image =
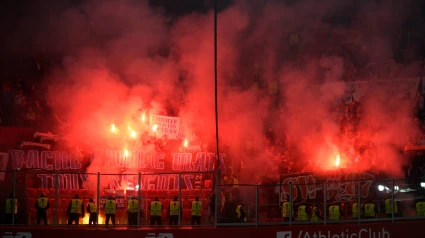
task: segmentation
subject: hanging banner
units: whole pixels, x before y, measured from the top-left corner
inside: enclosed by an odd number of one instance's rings
[[[151,132],[154,136],[159,137],[163,137],[161,136],[167,135],[169,139],[178,139],[180,131],[179,132],[180,122],[180,118],[178,117],[171,117],[159,115],[155,115],[151,114],[150,117],[150,125],[152,129]]]
[[[1,153],[0,151],[0,181],[4,181],[4,180],[6,173],[5,171],[7,170],[7,166],[9,157],[9,154],[7,153]]]

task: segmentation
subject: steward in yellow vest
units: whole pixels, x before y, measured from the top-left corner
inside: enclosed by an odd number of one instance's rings
[[[297,221],[308,221],[308,217],[310,212],[310,210],[307,204],[306,205],[306,201],[302,201],[302,203],[298,206],[297,213]]]
[[[18,210],[19,203],[17,199],[15,198],[14,200],[14,197],[13,192],[5,202],[5,224],[12,224],[14,219],[14,223],[16,223],[17,214]]]
[[[329,208],[329,214],[330,220],[340,220],[341,218],[341,213],[340,206],[338,205],[331,205]]]
[[[127,205],[128,225],[137,225],[137,221],[139,208],[139,203],[135,196],[133,196],[128,200]]]
[[[377,208],[374,203],[373,204],[370,200],[369,202],[365,204],[363,210],[364,208],[364,218],[376,218],[377,212]]]
[[[78,226],[80,217],[84,217],[85,213],[83,202],[79,199],[79,195],[77,194],[76,194],[69,204],[67,209],[68,219],[68,225],[72,225],[74,221],[77,226]]]
[[[47,209],[51,208],[50,207],[50,203],[48,199],[46,198],[44,193],[41,193],[40,197],[36,200],[35,206],[36,210],[36,215],[37,225],[40,225],[41,220],[43,220],[45,226],[46,224],[47,226]]]
[[[416,215],[420,217],[421,217],[425,216],[425,202],[422,200],[416,203]]]
[[[181,207],[177,196],[174,196],[173,201],[170,202],[167,213],[167,216],[169,220],[169,225],[177,225],[178,223],[179,217],[181,213]]]
[[[104,205],[105,209],[105,225],[108,226],[109,224],[109,220],[113,221],[112,222],[112,226],[116,224],[115,213],[116,215],[117,204],[115,199],[110,195],[109,195],[107,200],[106,200]]]
[[[319,221],[323,219],[319,208],[317,205],[318,204],[313,204],[311,214],[311,221]]]
[[[150,225],[155,225],[155,222],[157,225],[161,225],[162,223],[161,216],[162,218],[162,203],[160,202],[158,197],[156,197],[155,196],[154,201],[151,202],[150,209]]]
[[[290,217],[293,217],[292,218],[293,221],[294,217],[294,207],[292,202],[285,201],[282,206],[282,216],[284,220],[284,222],[289,222]],[[291,211],[292,208],[292,213]],[[291,216],[290,215],[291,213]]]
[[[361,218],[362,217],[364,216],[364,204],[361,204],[360,209],[359,211],[359,204],[356,202],[354,202],[352,206],[352,218],[354,219],[358,219],[359,217],[359,213]]]
[[[236,207],[236,211],[239,223],[243,223],[247,221],[246,217],[246,213],[245,213],[243,205],[239,205]]]
[[[392,217],[392,198],[389,198],[385,200],[385,206],[386,216],[388,217]],[[394,216],[397,217],[399,213],[398,212],[398,206],[396,201],[394,201]]]
[[[195,225],[195,223],[199,225],[201,224],[202,206],[202,202],[199,201],[199,197],[196,197],[194,202],[193,200],[192,202],[191,217],[192,219],[191,224],[194,225]]]
[[[89,219],[89,225],[97,225],[98,223],[98,215],[97,206],[93,199],[90,199],[86,209],[86,211],[90,214]]]

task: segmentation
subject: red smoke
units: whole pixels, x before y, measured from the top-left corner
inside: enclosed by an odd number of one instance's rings
[[[211,140],[215,133],[213,58],[213,15],[211,11],[206,14],[193,14],[178,19],[170,26],[167,18],[159,11],[150,9],[146,1],[92,1],[79,7],[58,6],[56,2],[48,6],[42,6],[42,12],[49,12],[43,19],[40,30],[31,29],[28,34],[34,35],[35,42],[30,47],[37,48],[45,53],[65,54],[62,60],[63,68],[58,69],[45,80],[51,85],[48,96],[55,109],[72,126],[67,135],[75,142],[88,141],[94,147],[104,147],[110,145],[109,130],[112,123],[123,128],[131,127],[140,130],[143,126],[140,121],[143,113],[166,114],[166,109],[172,105],[179,116],[186,135],[195,135],[194,143]],[[320,21],[331,13],[358,3],[342,3],[338,1],[315,2],[287,5],[279,3],[235,4],[220,12],[218,20],[219,116],[220,141],[231,145],[238,153],[248,138],[252,138],[258,148],[263,148],[262,141],[266,127],[286,128],[290,141],[300,148],[306,160],[313,160],[316,168],[332,167],[335,163],[335,156],[341,154],[341,167],[347,152],[340,137],[339,116],[329,109],[344,93],[345,85],[341,80],[345,71],[344,60],[338,56],[325,56],[315,54],[326,49],[319,40],[314,48],[316,35],[328,31],[332,25]],[[394,94],[388,95],[388,88],[376,86],[361,103],[365,112],[359,132],[361,137],[377,144],[377,165],[387,164],[382,169],[398,174],[402,159],[395,149],[405,144],[407,136],[414,134],[417,129],[410,118],[413,99],[398,100]],[[360,12],[352,23],[353,27],[370,26],[352,41],[365,45],[372,42],[367,51],[373,59],[391,54],[389,37],[391,32],[380,30],[381,25],[373,25],[379,17],[389,16],[390,8],[384,5],[359,5],[359,9],[368,9],[371,14]],[[279,81],[282,116],[278,117],[270,113],[272,100],[258,93],[254,87],[255,75],[261,71],[263,85],[273,80]],[[286,44],[290,32],[300,32],[305,48],[295,50]],[[327,68],[323,82],[316,81],[319,68]],[[254,163],[260,165],[271,162],[261,156]],[[367,33],[376,31],[374,41],[367,41]],[[369,169],[369,164],[361,164],[355,169]],[[97,172],[102,168],[99,164],[91,168]],[[341,35],[352,33],[341,28]],[[115,147],[125,147],[125,143],[119,142]],[[378,100],[377,96],[386,96],[386,100]],[[30,17],[22,22],[32,24]],[[254,166],[261,170],[264,166]]]

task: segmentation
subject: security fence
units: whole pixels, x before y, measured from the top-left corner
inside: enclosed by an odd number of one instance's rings
[[[5,203],[1,224],[16,225],[23,224],[34,225],[43,220],[42,212],[38,208],[46,206],[39,198],[44,195],[51,205],[47,210],[47,225],[68,225],[69,217],[77,213],[76,219],[80,225],[88,225],[91,214],[98,222],[93,225],[105,225],[110,206],[108,202],[112,200],[115,226],[151,226],[154,219],[154,225],[169,226],[243,226],[345,223],[354,223],[380,221],[392,221],[425,218],[425,204],[424,200],[425,182],[411,182],[404,179],[378,180],[365,179],[321,182],[305,180],[309,183],[282,183],[263,185],[249,185],[239,184],[214,186],[213,181],[214,173],[165,173],[161,174],[133,173],[108,174],[100,173],[56,173],[49,171],[31,170],[2,171],[0,174],[4,178],[0,183],[3,193],[2,198]],[[81,203],[75,201],[77,195]],[[109,223],[112,227],[112,219]]]

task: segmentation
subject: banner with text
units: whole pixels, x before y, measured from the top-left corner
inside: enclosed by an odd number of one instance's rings
[[[301,202],[302,200],[317,201],[324,201],[324,183],[327,183],[326,196],[328,202],[336,202],[351,201],[357,198],[359,190],[359,185],[358,180],[368,180],[360,182],[360,192],[362,198],[368,198],[370,194],[372,182],[375,177],[374,173],[370,172],[360,173],[344,173],[333,175],[322,175],[311,172],[306,173],[282,175],[281,180],[280,198],[281,202],[289,200],[291,187],[289,186],[292,182],[292,200],[296,202]]]
[[[181,186],[182,189],[206,189],[205,184],[205,180],[211,180],[210,172],[212,172],[217,161],[215,153],[202,151],[179,152],[166,154],[161,152],[153,151],[149,152],[133,150],[125,157],[121,151],[111,150],[97,150],[95,154],[88,157],[82,157],[73,152],[67,151],[13,150],[9,150],[9,155],[12,169],[18,169],[23,173],[31,175],[33,179],[26,182],[35,188],[54,188],[56,183],[56,176],[58,179],[58,185],[60,189],[96,189],[97,185],[97,172],[101,172],[101,183],[102,189],[109,189],[113,191],[120,190],[134,190],[138,184],[138,174],[141,173],[141,183],[140,188],[143,190],[177,190]],[[226,154],[221,154],[220,166],[224,171]],[[47,172],[40,172],[40,170],[25,170],[27,169],[40,169]],[[92,166],[96,169],[87,169]],[[91,172],[91,174],[84,173]]]
[[[158,137],[163,137],[161,136],[167,135],[169,139],[178,139],[180,126],[180,118],[178,117],[171,117],[159,115],[155,115],[151,114],[150,117],[150,126],[152,127],[154,135]]]

